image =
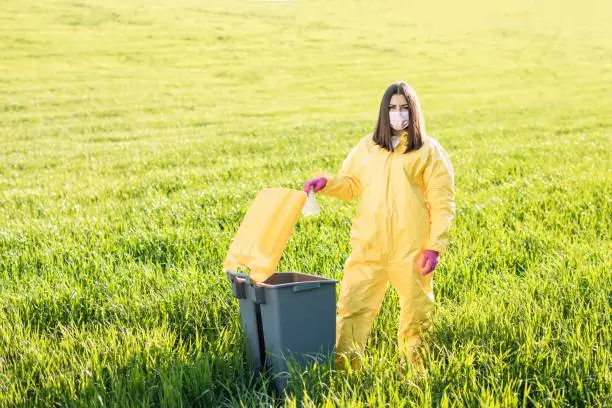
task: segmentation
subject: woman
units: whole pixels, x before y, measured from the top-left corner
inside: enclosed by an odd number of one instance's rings
[[[398,293],[401,311],[399,316],[398,345],[402,354],[411,361],[415,361],[415,349],[421,342],[420,335],[423,330],[428,329],[434,300],[432,277],[440,255],[448,246],[448,232],[455,214],[454,193],[454,171],[447,154],[436,140],[426,135],[423,116],[416,93],[407,83],[399,81],[389,86],[382,97],[377,124],[373,132],[364,137],[350,152],[336,177],[320,177],[308,180],[303,188],[347,201],[359,197],[360,201],[357,214],[353,221],[350,237],[352,251],[345,264],[338,305],[336,344],[338,363],[347,356],[357,368],[357,354],[363,350],[374,319],[380,308],[389,280]]]

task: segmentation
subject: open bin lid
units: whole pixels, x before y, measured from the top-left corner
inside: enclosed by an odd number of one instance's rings
[[[266,188],[259,192],[247,211],[239,228],[231,244],[223,266],[224,270],[235,270],[240,267],[248,267],[250,279],[256,282],[261,282],[273,274],[298,219],[307,197],[305,192],[286,188]]]

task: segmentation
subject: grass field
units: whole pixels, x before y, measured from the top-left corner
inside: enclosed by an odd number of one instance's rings
[[[425,1],[419,2],[253,1],[3,0],[0,5],[0,406],[259,406],[278,404],[291,407],[514,406],[612,406],[612,382],[612,214],[612,4],[608,1]],[[249,376],[241,343],[238,309],[220,265],[249,202],[262,187],[299,187],[320,167],[334,173],[352,145],[373,128],[382,91],[397,78],[408,81],[419,93],[430,133],[449,151],[456,172],[457,214],[450,247],[437,270],[434,328],[425,348],[427,372],[420,375],[402,367],[395,352],[398,300],[391,291],[375,324],[361,372],[312,371],[294,379],[290,395],[279,401],[266,392],[265,382]],[[278,268],[340,278],[349,249],[348,234],[355,206],[321,197],[322,217],[300,220]]]

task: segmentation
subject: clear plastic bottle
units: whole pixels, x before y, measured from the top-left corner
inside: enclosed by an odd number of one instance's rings
[[[315,191],[311,188],[308,193],[307,199],[304,206],[302,210],[302,215],[305,216],[312,216],[312,215],[316,216],[320,215],[321,210],[316,200],[315,195]]]

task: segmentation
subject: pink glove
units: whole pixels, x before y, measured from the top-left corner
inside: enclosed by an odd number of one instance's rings
[[[422,254],[420,265],[422,269],[421,270],[421,275],[425,276],[433,271],[436,267],[438,263],[439,253],[434,250],[425,249]]]
[[[313,188],[315,192],[319,192],[321,190],[326,186],[328,181],[326,177],[323,177],[319,178],[315,178],[310,180],[305,183],[304,187],[304,191],[307,193],[309,192],[311,188]]]

